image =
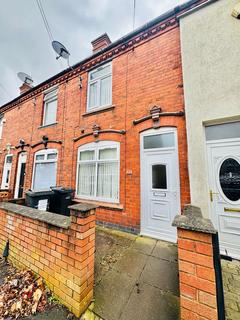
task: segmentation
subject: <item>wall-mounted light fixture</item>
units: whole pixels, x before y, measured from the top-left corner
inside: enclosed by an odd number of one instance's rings
[[[236,4],[232,12],[232,16],[238,19],[240,19],[240,2]]]

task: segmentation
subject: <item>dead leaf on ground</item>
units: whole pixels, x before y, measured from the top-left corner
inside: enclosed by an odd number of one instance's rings
[[[31,270],[19,271],[8,264],[9,270],[8,275],[6,278],[4,284],[0,286],[0,320],[15,319],[20,317],[24,317],[29,316],[38,312],[42,312],[49,306],[48,297],[50,293],[48,289],[45,286],[43,281],[41,277],[36,278]]]

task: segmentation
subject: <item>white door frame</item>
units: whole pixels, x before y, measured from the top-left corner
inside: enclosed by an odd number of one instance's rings
[[[20,179],[21,169],[21,165],[24,163],[26,163],[27,157],[27,156],[26,152],[23,152],[19,154],[18,159],[18,164],[17,169],[16,180],[15,187],[14,198],[18,198],[19,188]]]
[[[140,222],[140,234],[147,235],[143,230],[144,212],[143,203],[144,183],[145,183],[143,175],[143,162],[144,154],[146,153],[155,155],[159,155],[168,153],[172,153],[178,166],[176,170],[176,197],[177,205],[176,215],[181,213],[180,190],[180,183],[179,164],[178,149],[178,145],[177,128],[173,127],[163,127],[156,129],[150,129],[140,133],[140,190],[140,217],[141,221]],[[174,138],[175,146],[173,147],[144,150],[143,143],[143,137],[147,136],[159,134],[163,134],[166,133],[174,133]],[[177,241],[177,236],[175,228],[173,237],[168,237],[166,236],[163,240],[175,242]],[[152,237],[156,237],[153,235],[147,234]]]
[[[6,190],[10,189],[9,188],[11,176],[11,172],[12,166],[13,155],[12,154],[8,154],[5,156],[3,169],[2,176],[1,189]],[[11,157],[11,163],[7,163],[7,158],[10,157]],[[8,183],[6,182],[7,176],[8,173]]]

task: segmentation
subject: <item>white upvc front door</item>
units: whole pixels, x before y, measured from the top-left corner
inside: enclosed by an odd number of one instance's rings
[[[179,174],[179,169],[177,145],[177,133],[175,129],[171,128],[162,128],[160,129],[155,129],[145,132],[141,136],[141,234],[168,241],[176,242],[176,228],[172,227],[172,222],[175,216],[180,213],[180,197]]]
[[[240,259],[240,139],[227,139],[211,142],[207,142],[207,148],[209,179],[209,198],[211,217],[215,227],[219,231],[220,248],[221,254],[227,255],[236,258]]]

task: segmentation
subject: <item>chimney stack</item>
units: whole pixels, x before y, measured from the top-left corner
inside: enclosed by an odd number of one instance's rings
[[[91,42],[92,46],[92,49],[93,53],[99,52],[100,51],[105,48],[112,43],[111,42],[111,41],[108,35],[106,34],[108,33],[105,33],[103,34]]]
[[[20,95],[28,91],[34,87],[32,85],[25,82],[19,87],[20,91]]]

